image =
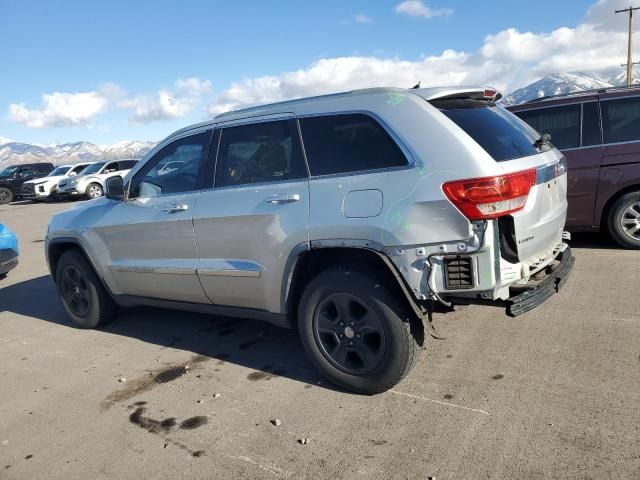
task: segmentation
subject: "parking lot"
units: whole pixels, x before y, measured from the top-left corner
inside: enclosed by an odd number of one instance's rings
[[[496,308],[470,306],[436,318],[436,326],[446,340],[429,339],[419,363],[407,379],[390,392],[371,397],[347,394],[324,382],[308,362],[294,332],[251,321],[151,309],[123,310],[116,322],[96,332],[72,328],[59,303],[44,260],[43,241],[49,216],[70,204],[23,204],[0,206],[0,220],[18,234],[21,250],[20,264],[0,285],[0,479],[198,478],[434,478],[441,479],[506,478],[638,479],[640,470],[640,251],[622,251],[595,235],[579,235],[572,243],[577,264],[565,288],[541,307],[513,320]]]

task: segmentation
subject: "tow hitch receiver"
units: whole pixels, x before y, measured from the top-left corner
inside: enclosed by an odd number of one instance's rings
[[[571,254],[571,249],[568,247],[557,257],[560,262],[554,270],[548,274],[548,276],[538,284],[523,292],[513,297],[509,298],[506,302],[506,314],[514,318],[538,306],[560,290],[566,282],[575,262],[575,257]]]

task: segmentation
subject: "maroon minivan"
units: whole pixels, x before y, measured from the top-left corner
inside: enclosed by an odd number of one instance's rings
[[[613,88],[542,98],[508,108],[541,134],[550,134],[552,144],[563,152],[568,161],[568,203],[567,230],[572,231],[598,231],[605,227],[617,243],[627,248],[640,249],[640,86]]]

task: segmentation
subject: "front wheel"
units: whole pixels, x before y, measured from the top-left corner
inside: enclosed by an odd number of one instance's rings
[[[97,183],[92,183],[87,187],[86,191],[86,195],[91,199],[99,198],[99,197],[103,196],[103,189],[101,185]]]
[[[407,374],[417,360],[420,349],[411,332],[411,323],[419,321],[392,291],[388,289],[375,273],[368,272],[354,265],[333,267],[318,274],[307,286],[300,302],[298,320],[299,331],[305,350],[316,367],[334,383],[354,392],[365,394],[381,393],[393,387]]]
[[[614,240],[620,245],[626,248],[635,249],[640,249],[640,191],[636,192],[631,192],[624,195],[617,200],[613,206],[609,218],[609,231]]]
[[[90,264],[82,254],[75,250],[69,250],[61,256],[56,269],[56,284],[61,301],[65,310],[73,322],[80,328],[95,328],[111,321],[117,315],[117,306],[103,286]]]
[[[8,204],[12,202],[14,197],[14,196],[12,191],[8,188],[4,187],[0,187],[0,205]]]

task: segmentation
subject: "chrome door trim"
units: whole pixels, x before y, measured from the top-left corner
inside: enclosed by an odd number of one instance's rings
[[[262,266],[254,262],[236,259],[209,259],[205,260],[201,260],[196,270],[198,275],[207,276],[247,277],[254,278],[259,278],[264,270]]]

